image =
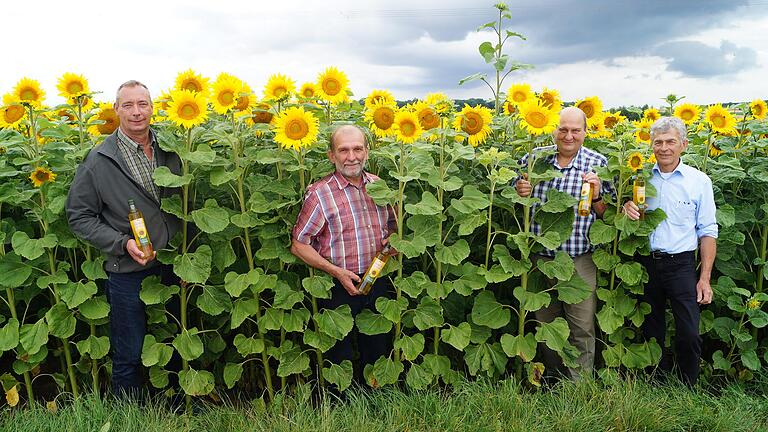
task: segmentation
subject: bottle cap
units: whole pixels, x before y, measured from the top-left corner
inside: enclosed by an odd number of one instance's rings
[[[133,199],[129,199],[128,202],[129,206],[134,206],[135,204],[134,200]]]

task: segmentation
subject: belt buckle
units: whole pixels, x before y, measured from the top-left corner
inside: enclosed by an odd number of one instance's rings
[[[658,260],[671,256],[669,254],[661,251],[651,251],[651,255],[653,259]]]

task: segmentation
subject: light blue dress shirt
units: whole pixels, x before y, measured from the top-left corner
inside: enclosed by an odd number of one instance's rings
[[[701,171],[686,165],[681,160],[675,170],[666,178],[669,173],[665,173],[663,178],[657,163],[653,168],[650,181],[656,189],[656,197],[647,198],[648,210],[660,208],[665,212],[667,216],[650,235],[650,250],[674,254],[697,249],[699,238],[706,236],[714,238],[718,238],[718,226],[716,222],[716,209],[714,201],[712,183],[709,177]]]

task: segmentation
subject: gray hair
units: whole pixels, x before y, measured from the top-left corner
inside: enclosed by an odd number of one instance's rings
[[[119,101],[119,94],[122,89],[128,87],[134,87],[139,86],[144,88],[148,93],[149,95],[149,90],[146,85],[139,81],[135,80],[130,80],[125,82],[119,86],[116,92],[115,103],[116,105]],[[150,96],[150,100],[151,102],[151,98]]]
[[[356,125],[352,124],[343,124],[334,128],[330,136],[329,143],[329,151],[334,151],[335,142],[338,136],[338,135],[350,132],[351,131],[356,131],[360,132],[363,137],[363,141],[366,148],[368,148],[368,139],[367,135],[364,130],[360,127]]]
[[[650,129],[651,141],[653,141],[654,136],[660,133],[664,133],[673,130],[677,131],[679,140],[682,142],[687,140],[687,130],[685,125],[682,120],[676,117],[662,117],[653,123]]]

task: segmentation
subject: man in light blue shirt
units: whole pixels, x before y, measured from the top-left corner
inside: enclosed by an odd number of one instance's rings
[[[716,241],[718,230],[715,215],[716,211],[711,180],[706,174],[683,163],[679,156],[688,146],[685,124],[676,117],[663,117],[653,124],[650,131],[653,150],[657,160],[650,180],[657,192],[656,197],[647,199],[648,210],[662,209],[668,217],[649,235],[651,255],[639,259],[649,273],[649,281],[645,288],[643,300],[651,305],[651,313],[644,319],[643,332],[646,339],[655,338],[664,350],[666,331],[665,314],[667,299],[670,302],[676,326],[675,349],[676,362],[682,381],[693,386],[698,378],[702,341],[698,332],[700,316],[699,304],[709,304],[712,299],[710,277],[716,253]],[[638,205],[629,200],[622,209],[631,220],[636,220],[640,217]],[[660,364],[661,371],[671,372],[673,364],[670,354],[665,349]],[[697,278],[695,252],[698,246],[700,250],[701,266],[700,273]]]

